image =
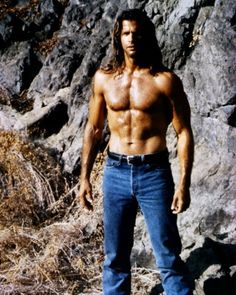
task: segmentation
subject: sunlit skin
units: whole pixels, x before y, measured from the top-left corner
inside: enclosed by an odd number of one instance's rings
[[[90,101],[90,108],[88,122],[85,129],[84,141],[82,154],[81,177],[79,199],[82,206],[88,209],[93,209],[93,204],[92,190],[90,182],[90,175],[96,154],[96,148],[97,144],[101,139],[105,118],[107,117],[110,130],[109,150],[113,152],[129,155],[140,154],[148,154],[163,151],[166,147],[166,132],[171,121],[176,132],[178,140],[178,153],[180,164],[180,179],[179,184],[174,194],[171,209],[175,215],[184,211],[189,207],[190,201],[189,187],[193,158],[193,139],[190,121],[190,108],[180,80],[176,75],[171,72],[161,72],[153,76],[149,69],[141,66],[140,59],[142,56],[142,43],[143,37],[137,21],[132,21],[124,20],[122,24],[121,38],[121,42],[124,53],[125,66],[121,74],[115,73],[109,74],[100,70],[96,72],[93,85],[93,94]]]

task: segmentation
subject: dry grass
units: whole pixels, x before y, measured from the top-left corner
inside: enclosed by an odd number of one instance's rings
[[[58,38],[57,33],[53,33],[55,34],[50,38],[46,38],[48,39],[42,41],[38,41],[38,42],[34,44],[34,48],[36,52],[37,51],[41,54],[46,57],[53,49],[57,44],[58,42]]]
[[[0,19],[1,19],[7,14],[14,14],[18,16],[23,17],[27,16],[28,11],[31,10],[36,10],[36,9],[40,2],[39,0],[31,0],[28,4],[16,7],[15,6],[15,1],[13,0],[1,0],[0,7]]]
[[[13,0],[1,0],[0,5],[0,20],[4,18],[7,14],[13,15],[23,20],[28,21],[29,21],[29,19],[39,15],[39,6],[41,1],[37,0],[31,0],[27,3],[23,5],[16,5],[16,2]],[[37,51],[45,57],[50,53],[57,44],[58,41],[57,32],[54,32],[53,36],[44,40],[38,40],[36,39],[34,43],[33,43],[35,51]],[[69,0],[59,0],[60,4],[65,8],[68,4]],[[1,98],[0,96],[0,100],[1,102]]]
[[[101,210],[96,210],[89,215],[81,209],[73,199],[77,187],[71,188],[63,176],[58,165],[46,151],[29,143],[25,138],[15,133],[0,131],[0,138],[0,253],[0,294],[82,294],[83,292],[96,293],[100,292],[101,264],[103,260]],[[101,198],[97,198],[95,202],[98,209]],[[95,180],[98,175],[98,171],[92,175]],[[95,195],[99,194],[95,188]]]
[[[61,173],[60,167],[52,157],[44,150],[29,143],[21,136],[14,132],[0,131],[0,212],[0,222],[5,225],[14,224],[30,226],[41,222],[43,210],[58,199],[65,189],[66,182]]]
[[[27,18],[28,16],[29,11],[33,12],[37,12],[38,8],[39,5],[41,1],[39,0],[31,0],[27,3],[23,5],[16,5],[16,1],[14,0],[1,0],[0,5],[0,20],[8,14],[13,14],[22,18]],[[70,0],[60,0],[57,2],[60,2],[63,7],[65,7],[68,5],[68,1]]]
[[[16,95],[12,98],[10,99],[10,103],[11,107],[17,111],[18,112],[22,114],[23,114],[32,110],[33,108],[34,101],[32,98],[28,98],[27,96],[28,90],[26,90],[26,89],[22,91],[19,96],[16,96]],[[1,97],[1,91],[0,93],[0,99]]]
[[[104,156],[100,154],[97,158],[92,176],[93,189],[95,198],[94,203],[94,211],[89,213],[81,209],[74,199],[78,186],[69,186],[63,177],[59,167],[46,151],[29,143],[21,136],[15,133],[0,131],[0,180],[1,184],[0,207],[0,294],[9,294],[13,295],[24,294],[61,294],[73,295],[78,294],[97,295],[102,294],[101,285],[101,279],[103,256],[102,202],[100,191]],[[159,277],[156,271],[139,268],[133,268],[133,294],[145,295],[149,293]]]
[[[0,104],[4,105],[8,105],[9,107],[11,99],[11,95],[7,89],[5,89],[1,84],[0,87]]]

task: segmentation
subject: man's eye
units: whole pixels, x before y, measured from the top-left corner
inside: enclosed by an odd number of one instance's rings
[[[137,34],[136,33],[135,38],[140,39],[144,36],[141,34]]]

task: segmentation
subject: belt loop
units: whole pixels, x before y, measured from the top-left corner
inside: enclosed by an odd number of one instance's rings
[[[143,153],[141,156],[141,162],[144,163],[145,157],[145,155]]]
[[[119,155],[119,166],[122,162],[123,155],[121,155],[123,154]]]

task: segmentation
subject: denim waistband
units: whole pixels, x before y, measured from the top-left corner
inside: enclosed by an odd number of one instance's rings
[[[130,165],[134,165],[151,164],[164,164],[169,162],[169,153],[167,149],[164,150],[156,153],[149,154],[131,155],[127,155],[115,153],[108,150],[107,155],[108,153],[108,157],[114,160],[121,161],[126,163]]]

